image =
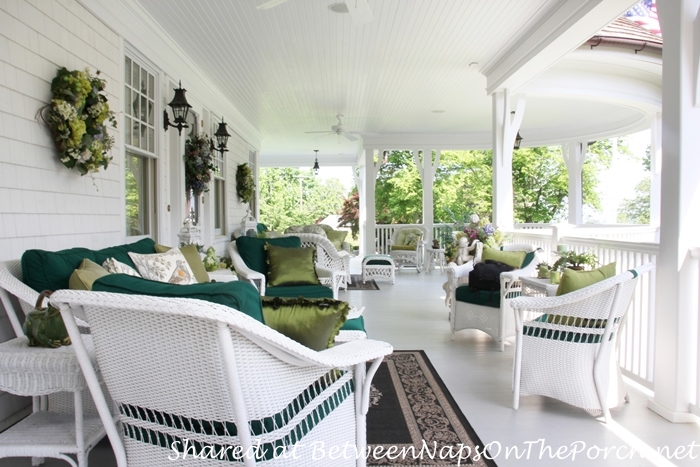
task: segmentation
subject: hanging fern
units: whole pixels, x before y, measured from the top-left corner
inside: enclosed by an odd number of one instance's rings
[[[236,176],[237,193],[240,200],[244,203],[250,203],[253,199],[255,187],[252,171],[247,163],[238,165]]]

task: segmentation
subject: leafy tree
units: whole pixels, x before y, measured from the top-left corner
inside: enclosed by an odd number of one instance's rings
[[[491,151],[481,150],[471,151],[442,151],[441,160],[436,172],[434,184],[434,218],[436,222],[447,222],[462,221],[468,216],[475,213],[485,217],[491,217],[492,206],[492,160]]]
[[[515,222],[529,223],[548,222],[566,216],[566,206],[565,202],[568,196],[568,173],[562,156],[560,147],[538,147],[521,149],[514,152],[513,163],[514,209]]]
[[[410,151],[391,151],[388,155],[386,163],[382,165],[377,177],[375,193],[376,219],[377,224],[405,224],[420,223],[422,218],[422,183]]]
[[[634,198],[623,200],[618,210],[618,215],[617,219],[619,223],[646,224],[650,224],[650,206],[651,180],[648,175],[636,185]],[[645,152],[642,162],[646,172],[651,172],[651,156],[650,145],[648,145]]]
[[[349,197],[345,198],[340,212],[339,223],[339,227],[348,227],[351,229],[352,237],[357,240],[359,232],[359,193],[356,185],[351,191]]]
[[[314,176],[312,170],[302,171],[297,168],[261,168],[259,179],[260,221],[268,226],[271,230],[282,231],[291,225],[313,224],[329,215],[335,214],[339,212],[343,202],[343,187],[338,179],[330,179],[322,182]]]

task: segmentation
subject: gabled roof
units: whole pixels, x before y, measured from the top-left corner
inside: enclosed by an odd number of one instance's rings
[[[635,22],[624,17],[619,17],[608,25],[585,43],[594,47],[601,44],[604,40],[607,45],[619,45],[623,46],[631,44],[636,44],[648,51],[660,51],[662,47],[663,43],[662,37],[651,32]]]

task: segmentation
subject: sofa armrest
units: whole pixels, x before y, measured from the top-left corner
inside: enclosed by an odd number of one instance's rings
[[[227,249],[233,265],[234,270],[237,275],[239,280],[246,281],[252,284],[257,288],[261,295],[265,295],[266,281],[265,275],[249,268],[245,263],[239,254],[237,248],[235,241],[228,244]]]
[[[228,282],[237,281],[238,279],[235,273],[227,272],[228,270],[222,270],[224,269],[215,271],[209,272],[208,273],[210,283],[214,281],[217,282]]]

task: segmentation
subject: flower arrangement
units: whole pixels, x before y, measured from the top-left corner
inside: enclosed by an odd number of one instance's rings
[[[209,191],[208,184],[211,180],[212,176],[212,172],[215,168],[210,148],[210,140],[206,134],[196,135],[186,140],[184,157],[185,165],[185,183],[187,191],[191,190],[195,196],[199,196],[203,193]]]
[[[478,215],[474,214],[469,217],[468,222],[455,222],[452,236],[453,240],[450,244],[446,244],[446,258],[450,261],[455,259],[461,238],[468,238],[468,244],[472,244],[474,240],[479,240],[485,245],[494,248],[500,247],[503,241],[503,234],[490,222],[488,218],[480,218]]]
[[[252,172],[248,164],[244,163],[237,166],[236,181],[236,187],[238,196],[243,203],[249,203],[253,200],[255,186]]]
[[[51,86],[53,97],[50,104],[40,109],[38,115],[50,128],[59,153],[60,161],[69,169],[77,168],[81,175],[98,172],[100,168],[107,168],[112,159],[109,153],[115,140],[107,133],[107,121],[113,128],[117,125],[114,113],[110,110],[107,97],[104,93],[106,82],[98,77],[101,72],[96,71],[96,76],[91,75],[89,69],[70,71],[62,66],[52,81]],[[48,115],[44,118],[43,111],[48,108]]]

